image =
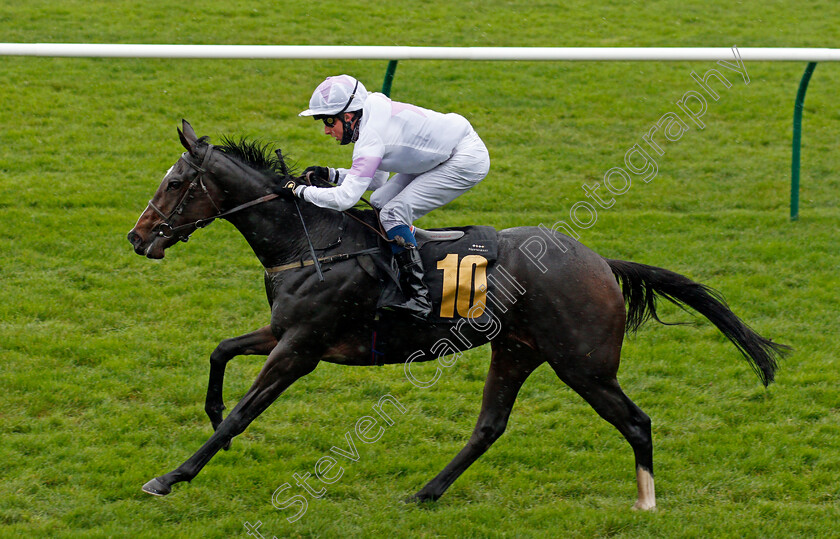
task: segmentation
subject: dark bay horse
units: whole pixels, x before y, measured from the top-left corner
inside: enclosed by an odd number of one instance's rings
[[[240,231],[266,269],[308,258],[310,251],[302,225],[304,220],[313,244],[334,259],[322,282],[311,266],[266,273],[265,284],[271,312],[270,324],[249,334],[225,340],[212,353],[205,409],[215,432],[195,454],[174,470],[149,481],[142,490],[160,497],[171,492],[172,484],[193,479],[215,454],[239,434],[295,381],[313,371],[321,361],[346,365],[371,365],[371,342],[380,281],[364,265],[366,257],[354,254],[377,245],[377,237],[364,225],[339,213],[300,202],[300,216],[293,202],[277,195],[284,182],[285,164],[257,143],[227,141],[221,146],[213,146],[185,121],[178,133],[186,151],[171,168],[128,237],[136,253],[154,259],[164,258],[165,250],[217,218],[225,218]],[[470,348],[490,342],[492,352],[478,422],[467,444],[442,471],[412,497],[418,501],[435,500],[504,432],[512,407],[523,382],[540,365],[547,361],[560,379],[584,398],[600,416],[617,428],[634,450],[638,490],[637,509],[655,509],[651,424],[649,417],[624,394],[616,379],[625,330],[634,330],[649,317],[656,318],[656,296],[696,310],[718,327],[739,349],[765,385],[773,381],[777,358],[789,348],[761,337],[735,316],[714,291],[672,271],[636,263],[606,259],[569,237],[558,235],[566,249],[549,248],[536,264],[523,245],[541,231],[533,226],[498,231],[498,262],[526,292],[518,301],[497,312],[498,328],[492,335],[467,325],[462,334]],[[236,406],[223,418],[222,386],[226,363],[234,356],[251,354],[268,356],[256,380]],[[383,363],[405,363],[409,356],[450,335],[450,327],[405,320]],[[373,211],[351,210],[354,216],[375,224]],[[437,359],[427,353],[416,361]]]

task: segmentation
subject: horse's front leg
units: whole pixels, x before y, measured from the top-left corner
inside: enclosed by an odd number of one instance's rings
[[[299,346],[295,347],[291,339],[284,338],[271,352],[263,368],[254,383],[245,395],[221,423],[211,437],[195,454],[173,471],[149,481],[143,487],[143,491],[155,495],[162,496],[170,493],[172,485],[179,482],[192,480],[217,452],[229,443],[231,439],[244,431],[248,425],[266,409],[282,392],[298,379],[313,371],[319,361],[320,354]]]
[[[231,359],[239,355],[268,355],[276,346],[278,342],[271,330],[269,325],[253,332],[237,337],[224,340],[215,349],[210,358],[210,369],[208,387],[205,405],[205,410],[210,420],[214,430],[217,430],[223,419],[222,413],[225,408],[223,400],[223,388],[226,365]]]

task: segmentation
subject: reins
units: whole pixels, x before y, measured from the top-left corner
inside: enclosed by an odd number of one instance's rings
[[[361,196],[360,200],[369,206],[373,211],[376,216],[378,227],[374,227],[362,219],[354,215],[348,210],[342,211],[343,214],[351,218],[370,230],[380,238],[389,243],[394,243],[395,240],[388,238],[381,224],[379,217],[379,210],[374,206],[365,198]],[[313,186],[310,177],[312,173],[310,171],[304,178],[308,186]],[[326,182],[330,188],[336,186],[330,182]]]
[[[378,228],[374,227],[368,223],[345,210],[343,213],[361,224],[375,233],[380,238],[389,243],[394,243],[395,240],[388,238],[383,228],[379,219],[379,210],[375,207],[366,199],[363,196],[360,200],[367,204],[374,212],[377,218]]]

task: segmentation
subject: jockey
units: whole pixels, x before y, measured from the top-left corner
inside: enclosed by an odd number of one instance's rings
[[[355,143],[351,169],[319,167],[308,167],[305,172],[338,184],[334,187],[296,186],[293,192],[296,196],[321,207],[342,211],[355,206],[366,190],[373,190],[370,203],[379,210],[381,223],[391,243],[391,248],[400,271],[400,286],[406,299],[403,303],[386,306],[424,319],[431,311],[429,293],[422,280],[423,270],[412,225],[415,220],[448,203],[473,187],[487,175],[490,163],[487,149],[468,121],[458,114],[444,114],[412,105],[393,101],[381,93],[368,93],[362,83],[347,74],[328,78],[316,88],[310,100],[309,108],[298,115],[324,121],[324,134],[332,136],[343,145]]]

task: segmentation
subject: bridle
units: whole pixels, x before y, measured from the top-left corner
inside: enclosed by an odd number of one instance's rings
[[[222,211],[215,202],[209,192],[204,182],[204,176],[207,172],[206,167],[215,148],[209,143],[200,167],[190,160],[186,151],[181,157],[183,161],[197,172],[197,173],[171,213],[167,215],[150,200],[147,205],[164,221],[156,226],[158,236],[166,238],[177,237],[181,241],[188,241],[190,234],[183,234],[187,230],[204,228],[216,219],[224,217],[261,203],[277,198],[278,194],[272,193],[240,205],[226,211]],[[171,220],[177,215],[182,214],[188,202],[195,197],[194,192],[199,188],[215,209],[216,215],[198,220],[184,225],[173,226]]]

